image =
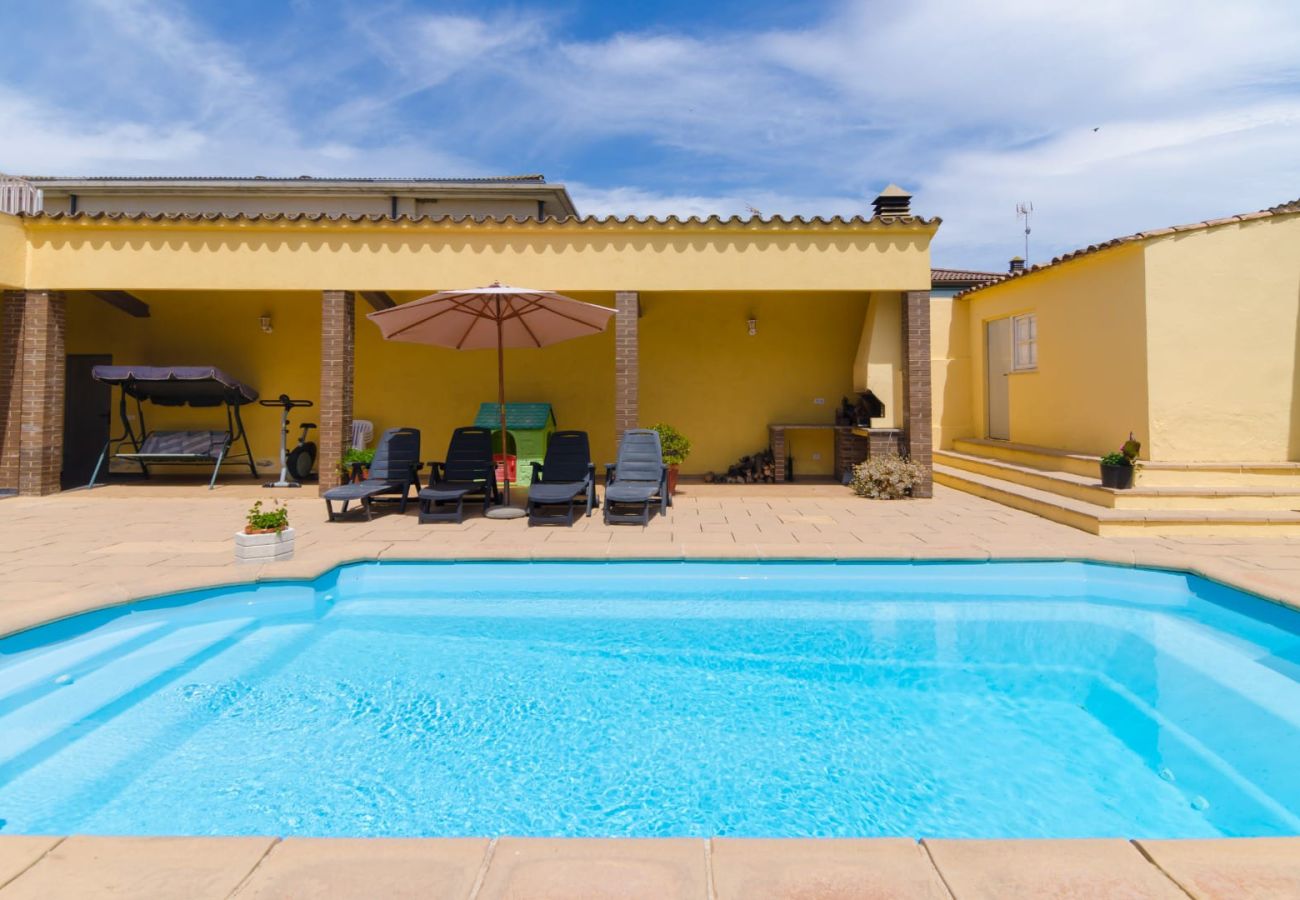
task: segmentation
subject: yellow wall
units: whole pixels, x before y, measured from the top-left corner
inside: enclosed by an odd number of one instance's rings
[[[1172,235],[1150,243],[1146,251],[1152,459],[1219,461],[1300,461],[1300,373],[1296,370],[1300,349],[1300,216],[1269,218]]]
[[[296,398],[319,399],[320,317],[321,299],[319,293],[251,294],[227,292],[187,293],[156,292],[140,295],[150,305],[151,317],[133,318],[86,294],[72,293],[67,298],[67,353],[111,353],[114,364],[177,365],[214,365],[258,390],[265,399],[285,392]],[[279,409],[252,404],[241,410],[255,458],[279,461]],[[225,408],[198,409],[157,407],[146,403],[144,413],[149,428],[225,428]],[[257,321],[262,314],[272,314],[273,334],[263,334]],[[315,421],[315,408],[296,411],[291,421]],[[113,434],[120,433],[114,392]]]
[[[1117,448],[1132,430],[1149,450],[1143,247],[1135,244],[1074,260],[1024,278],[1010,280],[955,301],[967,304],[967,344],[970,354],[970,434],[986,437],[985,398],[985,324],[992,319],[1029,312],[1037,313],[1038,371],[1008,375],[1012,442],[1098,454]],[[936,391],[936,401],[955,387],[951,378],[942,395]],[[949,415],[945,408],[935,416],[942,421]]]
[[[903,415],[903,386],[902,297],[899,293],[874,292],[869,299],[853,368],[853,386],[855,391],[872,391],[885,406],[884,415],[873,420],[874,426],[882,428],[902,427]]]
[[[454,427],[472,424],[480,403],[497,401],[497,358],[494,350],[463,351],[384,341],[377,327],[364,317],[371,308],[358,301],[354,416],[375,422],[376,433],[393,426],[412,426],[421,429],[422,455],[427,460],[442,460]],[[588,430],[594,460],[599,467],[616,457],[613,420],[614,401],[614,349],[612,320],[607,332],[538,349],[509,349],[504,357],[507,402],[551,402],[559,428]],[[613,307],[613,294],[567,293],[576,299]],[[318,396],[318,385],[310,396]]]
[[[925,289],[929,283],[928,245],[937,224],[909,225],[856,224],[791,226],[768,223],[725,225],[653,223],[313,223],[144,223],[38,219],[27,222],[30,262],[26,287],[42,289],[209,290],[249,290],[258,291],[352,289],[427,292],[499,281],[535,287],[576,291],[891,290]]]
[[[783,294],[766,292],[741,294],[643,294],[644,315],[640,322],[640,417],[643,425],[662,422],[674,425],[693,441],[693,454],[682,469],[690,474],[724,470],[741,457],[768,447],[768,423],[832,423],[839,400],[853,391],[853,364],[867,305],[866,292]],[[795,475],[829,475],[834,472],[830,431],[790,433],[788,450],[795,458]],[[746,319],[757,319],[757,335],[747,335]]]
[[[951,448],[953,438],[975,436],[971,390],[972,364],[970,344],[969,303],[948,297],[936,297],[931,300],[931,331],[933,438],[934,447]]]
[[[26,287],[25,275],[27,256],[27,242],[21,218],[0,212],[0,287]]]

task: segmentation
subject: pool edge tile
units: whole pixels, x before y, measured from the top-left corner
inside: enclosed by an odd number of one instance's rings
[[[925,850],[911,838],[817,839],[714,838],[711,842],[711,868],[716,900],[781,900],[792,897],[814,897],[834,900],[865,897],[928,900],[949,900],[950,895]]]
[[[57,897],[121,896],[139,900],[167,900],[181,896],[191,900],[226,900],[276,843],[275,837],[122,837],[72,836],[64,840],[0,891],[5,900],[46,900]]]
[[[491,843],[488,838],[288,838],[276,844],[232,896],[232,900],[267,900],[289,896],[345,898],[416,898],[425,897],[470,898]]]
[[[924,839],[922,843],[947,887],[958,900],[1005,900],[1009,898],[1050,897],[1060,900],[1119,900],[1188,900],[1184,891],[1146,858],[1134,845],[1123,839],[1015,839],[1001,840],[965,839]]]
[[[704,900],[710,896],[707,866],[707,840],[687,838],[640,839],[532,838],[506,838],[499,839],[475,900],[559,900],[563,898],[589,896],[592,885],[617,885],[617,896],[626,900]]]
[[[1287,900],[1300,896],[1300,837],[1163,840],[1135,840],[1135,844],[1141,852],[1195,900],[1235,900],[1248,897],[1254,900]]]

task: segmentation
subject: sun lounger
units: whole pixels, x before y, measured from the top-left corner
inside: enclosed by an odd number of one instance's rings
[[[586,516],[590,516],[596,503],[595,490],[595,467],[591,460],[587,433],[583,431],[556,431],[550,437],[543,462],[531,463],[533,473],[529,489],[528,508],[529,524],[573,524],[575,503],[580,499],[585,499]],[[557,507],[566,507],[561,511],[555,511]]]
[[[604,520],[607,524],[618,523],[649,524],[652,502],[658,501],[662,514],[666,514],[672,500],[667,488],[668,467],[664,464],[658,432],[650,429],[632,429],[625,432],[620,445],[618,462],[606,466],[606,485],[604,499]],[[640,507],[634,512],[620,512],[618,507]]]
[[[496,467],[492,454],[491,430],[473,426],[456,429],[450,441],[445,461],[431,462],[430,484],[418,493],[420,523],[439,522],[462,522],[465,498],[481,494],[485,514],[493,502],[501,503],[501,495],[496,480]]]
[[[369,469],[369,476],[363,481],[332,488],[324,494],[329,521],[337,521],[347,515],[349,503],[359,502],[367,520],[372,519],[372,502],[378,498],[400,495],[399,511],[405,513],[410,488],[414,486],[418,492],[420,485],[418,471],[422,465],[419,461],[420,449],[420,433],[418,429],[400,427],[386,430],[381,437]],[[342,508],[336,512],[333,507],[333,502],[342,502]]]

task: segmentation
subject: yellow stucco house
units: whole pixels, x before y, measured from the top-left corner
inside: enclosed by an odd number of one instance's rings
[[[719,470],[776,440],[793,459],[795,476],[838,477],[844,465],[872,451],[907,449],[928,468],[931,439],[929,314],[930,244],[940,222],[912,214],[909,195],[895,187],[881,193],[870,216],[824,219],[629,219],[578,217],[563,186],[525,176],[488,179],[29,179],[10,183],[10,212],[0,212],[0,287],[5,289],[0,364],[0,488],[38,495],[84,483],[106,435],[104,414],[116,405],[87,375],[94,363],[216,366],[264,395],[311,399],[320,431],[322,486],[332,484],[355,415],[381,428],[400,425],[422,429],[424,459],[440,459],[453,428],[471,422],[481,402],[495,400],[495,356],[384,342],[364,313],[442,290],[502,282],[556,291],[618,311],[609,332],[541,349],[507,351],[508,397],[551,404],[560,427],[587,429],[597,461],[613,460],[622,428],[670,422],[695,442],[685,474]],[[244,410],[253,456],[264,467],[277,456],[280,410],[253,405]],[[884,401],[885,411],[866,428],[834,427],[840,399],[867,388]],[[152,424],[162,427],[219,427],[206,410],[160,409]]]
[[[1099,533],[1138,533],[1182,531],[1229,533],[1236,530],[1300,531],[1300,309],[1300,200],[1263,211],[1129,235],[1084,249],[945,299],[936,296],[933,307],[936,480]],[[1142,442],[1144,462],[1134,491],[1105,491],[1097,482],[1096,456],[1117,448],[1131,432]]]

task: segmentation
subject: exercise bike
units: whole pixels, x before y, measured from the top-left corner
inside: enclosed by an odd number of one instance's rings
[[[316,423],[305,422],[300,425],[302,431],[294,448],[290,450],[287,443],[290,430],[289,415],[291,409],[314,406],[311,401],[290,399],[287,394],[281,394],[278,399],[258,401],[261,406],[282,406],[282,443],[280,456],[281,468],[279,480],[264,484],[264,488],[301,488],[301,481],[310,475],[318,454],[317,445],[307,439],[310,429],[317,428]]]

